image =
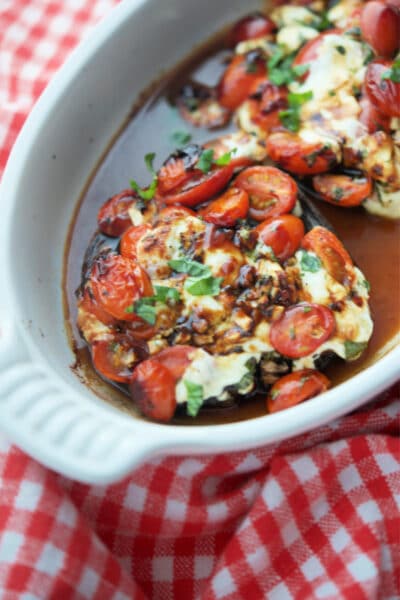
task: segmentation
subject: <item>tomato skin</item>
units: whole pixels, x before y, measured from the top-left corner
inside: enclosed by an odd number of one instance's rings
[[[367,175],[362,178],[353,178],[347,175],[326,174],[313,176],[313,187],[326,202],[339,206],[348,207],[352,207],[360,205],[363,201],[371,195],[372,191],[372,180]]]
[[[256,51],[252,51],[246,55],[235,55],[227,68],[218,85],[218,99],[220,104],[230,110],[235,110],[246,100],[248,96],[255,92],[260,84],[266,80],[266,71],[265,60],[256,57],[251,63],[251,67],[249,67],[249,61]]]
[[[139,240],[147,233],[153,228],[148,224],[143,224],[138,226],[133,226],[126,230],[122,236],[120,243],[120,251],[121,255],[125,257],[133,260],[137,259],[136,251],[136,247]]]
[[[296,66],[310,64],[318,58],[319,48],[325,37],[329,35],[336,34],[340,34],[343,32],[339,29],[335,28],[323,32],[316,37],[308,41],[304,45],[297,54],[295,59],[293,62],[293,66]],[[302,80],[307,79],[308,72],[307,72],[298,79]]]
[[[138,342],[126,334],[114,334],[113,338],[95,341],[91,347],[92,359],[95,369],[104,377],[110,380],[123,383],[129,383],[134,364],[140,360],[147,357],[148,353],[147,349],[144,343]],[[136,360],[129,366],[125,363],[130,360],[130,354],[133,350]]]
[[[166,205],[180,204],[189,207],[193,207],[209,199],[220,192],[227,185],[233,174],[233,167],[231,164],[227,166],[214,168],[205,174],[201,171],[197,170],[193,170],[191,179],[187,181],[184,185],[173,190],[167,195],[161,198]]]
[[[382,114],[391,117],[400,117],[400,84],[388,79],[382,79],[382,75],[388,71],[393,65],[392,61],[379,60],[371,62],[368,66],[366,74],[365,83],[366,91],[372,102]]]
[[[192,361],[192,357],[197,350],[195,347],[184,345],[177,345],[166,348],[155,355],[154,354],[153,359],[161,364],[169,370],[176,384],[179,379],[181,379],[186,369]]]
[[[390,124],[391,118],[387,115],[382,114],[367,95],[364,95],[359,102],[361,108],[361,112],[359,116],[359,120],[367,129],[370,134],[374,133],[378,131],[390,132]]]
[[[270,342],[274,349],[281,354],[293,359],[301,358],[312,353],[324,342],[331,337],[335,329],[335,319],[331,310],[324,306],[317,304],[304,302],[290,307],[286,309],[281,318],[272,323],[270,330]]]
[[[231,187],[219,197],[213,201],[206,207],[200,211],[201,216],[203,217],[205,221],[223,227],[231,227],[235,225],[238,219],[242,219],[246,218],[249,208],[249,197],[246,191],[233,187]]]
[[[157,174],[157,191],[159,195],[163,196],[183,185],[193,176],[193,170],[203,151],[202,147],[196,144],[190,144],[181,149],[177,150],[170,155],[159,170]]]
[[[293,215],[282,215],[277,217],[272,217],[259,224],[255,229],[262,241],[267,245],[271,247],[276,257],[283,262],[293,255],[297,250],[304,235],[304,226],[302,220]]]
[[[154,420],[162,422],[167,422],[171,420],[174,414],[176,408],[175,385],[174,379],[170,371],[158,361],[151,359],[147,359],[141,363],[135,368],[130,381],[130,391],[132,399],[142,413],[146,416]]]
[[[304,369],[284,376],[277,381],[272,387],[267,397],[267,408],[269,413],[274,413],[291,407],[320,394],[325,391],[330,387],[330,383],[327,377],[318,371],[310,369]]]
[[[158,213],[156,223],[170,223],[176,220],[189,216],[196,216],[196,213],[190,209],[183,206],[176,206],[172,205],[164,208]]]
[[[133,191],[128,189],[112,197],[105,202],[99,210],[97,218],[100,231],[106,235],[113,237],[119,237],[133,224],[128,211],[133,205],[137,199],[137,197]]]
[[[400,11],[394,6],[378,1],[373,0],[366,3],[361,14],[361,29],[364,40],[370,44],[378,56],[387,57],[389,58],[395,54],[400,47]]]
[[[92,314],[98,320],[102,323],[109,326],[113,326],[117,323],[114,317],[113,317],[103,309],[95,299],[93,293],[89,287],[86,287],[82,296],[78,302],[78,309],[81,309],[88,313]]]
[[[265,36],[275,31],[277,28],[276,24],[268,17],[259,12],[257,12],[246,16],[239,20],[233,27],[229,37],[230,45],[235,46],[241,42]]]
[[[269,157],[290,172],[300,175],[309,175],[323,173],[332,168],[337,162],[337,158],[334,152],[330,148],[326,148],[323,143],[310,143],[303,140],[300,136],[295,133],[287,132],[277,132],[271,134],[267,139],[266,146]]]
[[[301,247],[307,250],[311,250],[318,256],[329,273],[335,280],[346,286],[354,280],[353,266],[353,261],[341,242],[333,233],[321,226],[317,226],[307,233],[302,240]]]
[[[247,192],[249,196],[250,204],[249,213],[250,217],[258,221],[262,221],[271,216],[278,216],[291,211],[295,204],[297,196],[297,184],[290,176],[275,167],[263,166],[254,166],[244,170],[239,174],[234,183],[235,186]]]
[[[113,254],[97,260],[93,265],[90,279],[94,297],[100,306],[108,313],[117,319],[127,321],[141,320],[135,313],[127,312],[134,302],[144,296],[149,296],[153,295],[153,290],[150,279],[145,271],[133,261],[122,256]]]

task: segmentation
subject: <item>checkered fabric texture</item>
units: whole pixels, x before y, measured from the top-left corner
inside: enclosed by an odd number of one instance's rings
[[[90,487],[67,480],[47,470],[0,437],[0,600],[72,599],[251,600],[376,599],[391,600],[400,599],[400,448],[398,427],[400,412],[400,386],[396,386],[359,411],[311,433],[255,451],[221,456],[189,458],[165,458],[145,464],[118,485]],[[52,75],[87,31],[116,4],[116,0],[65,0],[0,0],[0,174],[4,167],[13,142],[33,104]]]

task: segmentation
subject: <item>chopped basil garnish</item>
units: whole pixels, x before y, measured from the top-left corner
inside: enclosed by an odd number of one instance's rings
[[[268,73],[268,79],[274,84],[278,86],[288,84],[295,80],[298,77],[304,74],[308,69],[308,65],[297,65],[293,66],[294,54],[287,56],[286,57],[282,48],[278,47],[269,59],[267,63]]]
[[[213,296],[218,295],[220,291],[220,286],[223,278],[216,278],[210,275],[206,277],[194,278],[188,278],[185,283],[185,290],[192,295],[197,296],[207,296],[205,295]]]
[[[187,413],[189,416],[196,417],[203,403],[204,393],[202,385],[192,382],[188,380],[183,380],[187,393]]]
[[[285,110],[279,111],[279,118],[283,125],[288,129],[294,132],[298,131],[300,127],[300,111],[302,104],[312,99],[313,95],[312,91],[301,93],[289,93],[288,98],[289,108]]]
[[[178,290],[165,286],[159,286],[155,286],[155,295],[141,298],[125,310],[126,313],[134,313],[141,318],[151,324],[154,325],[156,321],[156,309],[155,305],[157,301],[166,305],[169,301],[176,302],[180,302],[180,295]]]
[[[208,173],[211,169],[213,163],[214,151],[213,149],[207,149],[202,152],[202,153],[196,165],[196,168],[200,169],[204,174]]]
[[[171,138],[172,142],[178,146],[183,146],[190,142],[192,138],[191,134],[187,132],[183,131],[176,131],[172,133]]]
[[[214,160],[214,164],[218,166],[225,166],[229,164],[232,158],[232,155],[237,152],[237,148],[235,148],[230,151],[229,151],[222,155],[218,158]]]
[[[340,45],[339,45],[335,47],[338,52],[342,55],[345,55],[346,54],[346,50],[344,46]]]
[[[343,189],[339,187],[335,187],[333,190],[333,196],[334,200],[339,202],[342,199],[344,195],[344,191]]]
[[[145,321],[152,325],[154,325],[156,321],[156,310],[154,305],[149,302],[150,298],[143,298],[135,302],[133,310],[134,313]]]
[[[307,313],[311,312],[312,308],[309,306],[304,306],[303,309],[303,313]]]
[[[346,360],[352,360],[358,358],[367,347],[367,342],[354,342],[347,339],[344,343],[345,354]]]
[[[365,279],[362,282],[363,286],[365,287],[368,292],[369,292],[371,287],[369,281]]]
[[[138,183],[134,180],[130,181],[131,188],[144,200],[151,200],[154,196],[157,186],[158,181],[156,173],[153,166],[153,162],[155,157],[155,153],[149,153],[145,155],[144,161],[149,171],[153,176],[153,179],[151,183],[148,188],[141,188]]]
[[[309,24],[309,26],[319,31],[323,31],[332,27],[332,24],[329,19],[328,16],[327,12],[323,12],[321,15],[317,16],[313,22]]]
[[[391,68],[384,72],[381,77],[382,80],[390,79],[392,81],[396,83],[400,83],[400,59],[399,59],[395,61],[394,62]]]
[[[322,264],[319,258],[313,255],[308,252],[303,250],[300,262],[301,267],[302,271],[306,271],[314,273],[318,271],[321,268]]]
[[[155,285],[154,288],[156,293],[154,297],[156,301],[160,302],[165,303],[169,300],[176,302],[180,302],[180,295],[178,290],[174,288],[165,286],[161,286]]]
[[[201,263],[184,258],[180,259],[174,259],[169,261],[168,264],[173,270],[179,273],[186,273],[194,277],[202,277],[210,275],[210,271],[209,267],[202,264]]]

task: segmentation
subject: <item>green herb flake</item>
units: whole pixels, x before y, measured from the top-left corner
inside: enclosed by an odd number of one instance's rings
[[[334,200],[338,202],[342,199],[344,195],[344,191],[343,189],[339,187],[335,187],[333,190],[333,196]]]
[[[279,112],[279,118],[282,123],[285,127],[291,131],[296,132],[299,130],[301,121],[300,116],[300,110],[302,105],[306,102],[312,99],[313,95],[312,91],[301,93],[289,93],[288,98],[289,108],[285,110]]]
[[[302,253],[300,264],[302,271],[315,273],[321,268],[322,264],[318,257],[304,250]]]
[[[232,155],[236,153],[237,152],[237,148],[235,148],[230,151],[227,152],[218,158],[213,161],[217,166],[225,166],[229,164],[232,158]]]
[[[154,297],[156,301],[166,303],[167,301],[178,302],[180,301],[180,295],[178,290],[174,288],[165,286],[161,286],[155,285],[154,288],[156,293]]]
[[[150,303],[150,299],[154,303],[154,298],[142,298],[135,303],[134,308],[134,313],[145,321],[152,325],[154,325],[156,321],[156,311],[155,306]]]
[[[203,403],[204,393],[203,386],[185,379],[183,382],[186,388],[187,394],[187,414],[192,417],[196,417]]]
[[[301,107],[304,103],[312,99],[313,97],[313,92],[311,91],[306,91],[308,92],[300,93],[289,93],[288,96],[288,102],[290,107],[293,108],[297,108]]]
[[[280,392],[277,390],[272,390],[270,396],[271,394],[271,399],[274,401],[278,397]]]
[[[181,147],[187,144],[191,141],[192,137],[190,133],[183,131],[176,131],[171,134],[171,140],[176,146]]]
[[[135,306],[131,305],[129,306],[125,309],[125,313],[132,314],[134,313],[134,307]]]
[[[308,69],[308,65],[293,65],[294,54],[285,57],[284,52],[279,46],[269,59],[267,63],[268,73],[268,79],[275,85],[279,86],[288,84],[305,73]]]
[[[362,282],[362,285],[366,288],[367,292],[369,292],[371,288],[370,284],[368,280],[364,279]]]
[[[195,261],[192,261],[186,258],[180,259],[174,259],[169,261],[168,264],[173,270],[179,273],[185,273],[193,277],[207,277],[211,275],[211,272],[208,266],[207,266]]]
[[[386,80],[389,79],[395,83],[400,83],[400,59],[399,59],[395,61],[394,62],[391,68],[384,72],[381,77],[382,80]]]
[[[344,343],[345,356],[346,360],[354,360],[358,358],[367,347],[367,342],[354,342],[350,340],[346,340]]]
[[[311,312],[312,308],[309,306],[304,306],[303,309],[303,313],[307,313]]]
[[[214,157],[214,150],[212,149],[207,149],[202,152],[202,153],[196,165],[196,167],[204,173],[206,174],[210,171],[214,161],[213,159]]]
[[[334,97],[336,95],[336,91],[334,90],[330,90],[329,92],[329,96]]]
[[[345,55],[346,54],[346,50],[344,46],[340,45],[339,45],[335,47],[338,52],[342,55]]]
[[[196,278],[188,278],[185,282],[185,290],[189,293],[194,296],[215,296],[219,294],[222,280],[222,278],[216,278],[212,276]]]
[[[153,164],[155,157],[155,153],[149,153],[145,155],[144,159],[146,166],[151,174],[153,175],[153,179],[150,185],[146,188],[141,188],[138,183],[134,180],[130,180],[130,186],[142,199],[147,201],[152,199],[156,191],[158,182],[157,175],[154,169]]]

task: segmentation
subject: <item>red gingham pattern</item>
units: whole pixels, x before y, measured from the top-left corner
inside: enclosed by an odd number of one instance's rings
[[[399,385],[359,411],[311,433],[255,451],[213,457],[165,458],[145,464],[118,485],[90,487],[67,480],[44,468],[0,437],[0,600],[66,599],[253,600],[376,599],[391,600],[400,599],[400,448],[398,429],[400,412]],[[17,134],[36,98],[70,51],[100,17],[104,16],[117,0],[68,0],[64,3],[47,0],[0,0],[0,174]]]

